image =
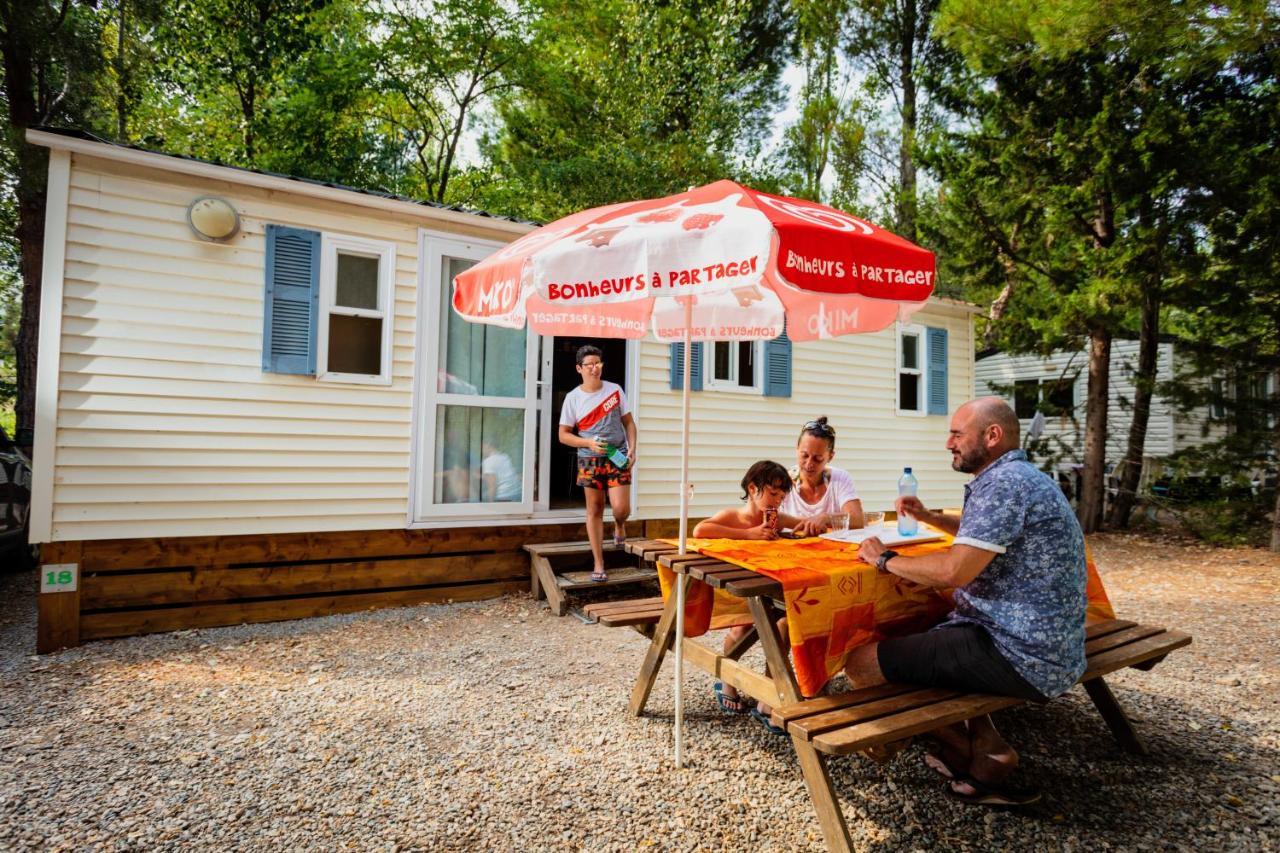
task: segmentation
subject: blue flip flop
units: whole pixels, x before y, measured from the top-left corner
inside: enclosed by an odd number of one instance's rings
[[[781,736],[786,734],[786,730],[773,724],[770,719],[769,716],[759,711],[758,707],[752,707],[750,711],[751,717],[756,720],[771,734]]]
[[[590,576],[591,582],[602,583],[607,582],[608,576],[606,572],[602,571],[597,573],[598,572],[593,571]]]
[[[748,712],[748,703],[741,695],[729,696],[724,691],[724,684],[718,681],[714,685],[714,691],[720,710],[724,713],[730,715],[738,715]]]

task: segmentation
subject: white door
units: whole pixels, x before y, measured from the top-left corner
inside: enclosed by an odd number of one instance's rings
[[[537,415],[538,338],[524,329],[517,330],[466,322],[451,309],[452,278],[499,248],[501,244],[467,240],[423,230],[419,232],[419,256],[422,260],[419,291],[418,370],[415,389],[416,432],[412,522],[473,517],[480,519],[533,512],[538,455],[535,446]]]

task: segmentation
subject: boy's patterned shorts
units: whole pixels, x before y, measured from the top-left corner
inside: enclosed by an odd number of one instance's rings
[[[578,457],[577,462],[577,474],[576,483],[584,489],[607,490],[612,487],[630,485],[632,481],[630,470],[619,469],[613,462],[606,457]]]

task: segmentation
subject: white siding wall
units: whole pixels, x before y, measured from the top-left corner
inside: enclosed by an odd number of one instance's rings
[[[1031,355],[994,354],[976,362],[976,395],[995,393],[992,386],[1012,386],[1015,381],[1035,378],[1045,380],[1077,376],[1074,387],[1075,417],[1051,417],[1047,419],[1045,435],[1058,437],[1074,452],[1077,463],[1082,455],[1087,384],[1088,352],[1083,350],[1076,352],[1058,352],[1047,358]],[[1113,341],[1109,389],[1107,460],[1118,461],[1127,452],[1128,434],[1132,420],[1131,407],[1135,392],[1133,376],[1136,370],[1138,342],[1130,340]],[[1208,418],[1206,411],[1185,416],[1177,414],[1169,401],[1157,394],[1153,398],[1144,451],[1146,457],[1162,457],[1188,446],[1203,443],[1199,424]],[[1172,378],[1175,358],[1172,342],[1158,345],[1157,362],[1157,382],[1165,382]],[[1221,428],[1215,425],[1209,438],[1221,435]],[[1012,393],[1010,389],[1006,395],[1012,404]],[[1030,421],[1023,420],[1024,430]]]
[[[396,215],[233,184],[193,178],[77,155],[73,156],[67,238],[53,501],[52,540],[393,528],[404,526],[407,508],[417,262],[417,228],[424,223]],[[265,248],[264,228],[269,222],[393,242],[396,248],[392,385],[340,385],[307,377],[263,373],[261,366]],[[185,224],[186,205],[202,193],[226,197],[242,214],[242,232],[226,245],[197,241]]]
[[[765,397],[710,390],[692,392],[690,480],[695,486],[690,516],[702,517],[740,501],[739,481],[751,463],[768,457],[789,468],[795,464],[795,445],[803,422],[825,414],[837,432],[836,465],[850,471],[866,509],[891,509],[902,467],[912,465],[921,485],[921,498],[931,506],[959,507],[967,477],[951,470],[949,454],[945,450],[948,416],[904,416],[896,414],[896,334],[893,328],[876,333],[793,345],[792,397]],[[670,346],[645,340],[640,349],[640,386],[638,420],[642,456],[634,499],[641,518],[669,518],[678,516],[680,464],[681,393],[670,389]],[[916,314],[911,323],[948,329],[948,405],[951,412],[971,397],[973,387],[973,341],[968,310],[936,301]]]

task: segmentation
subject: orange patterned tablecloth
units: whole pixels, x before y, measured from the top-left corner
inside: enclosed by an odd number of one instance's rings
[[[792,657],[800,690],[806,696],[816,695],[829,678],[841,670],[849,652],[855,647],[887,637],[919,632],[939,622],[953,608],[949,591],[923,587],[892,574],[880,573],[857,557],[857,546],[818,538],[798,540],[755,541],[722,539],[688,539],[688,549],[758,572],[779,581],[784,592]],[[752,623],[744,600],[694,580],[686,593],[685,636],[698,636],[710,629]],[[1090,555],[1088,559],[1088,620],[1114,618],[1114,613]],[[950,540],[900,547],[904,555],[921,555],[950,548]],[[674,573],[661,567],[659,572],[664,598],[673,587]]]

